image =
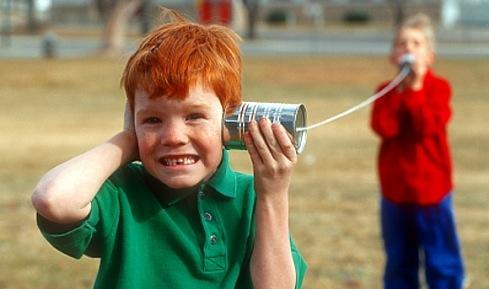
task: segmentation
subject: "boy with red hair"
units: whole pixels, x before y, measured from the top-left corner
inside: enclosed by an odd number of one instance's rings
[[[128,98],[124,129],[106,142],[52,169],[40,180],[33,195],[33,203],[38,213],[38,225],[45,238],[57,249],[76,258],[86,255],[100,258],[100,266],[94,288],[183,288],[301,288],[306,265],[289,236],[288,217],[288,191],[293,168],[297,159],[293,143],[284,128],[265,119],[250,124],[245,140],[253,166],[254,177],[237,172],[230,167],[228,154],[222,147],[228,135],[222,130],[223,117],[241,103],[241,62],[237,35],[223,26],[204,26],[188,22],[175,13],[178,20],[160,27],[146,37],[128,62],[121,81]]]

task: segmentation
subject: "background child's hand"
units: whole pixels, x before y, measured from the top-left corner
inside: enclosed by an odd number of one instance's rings
[[[287,195],[289,188],[293,168],[297,161],[297,157],[295,148],[289,135],[283,126],[277,123],[272,124],[269,119],[263,118],[257,123],[253,121],[249,125],[249,127],[244,139],[253,164],[255,183],[255,188],[258,198],[273,197],[283,197]]]
[[[413,90],[420,90],[422,87],[424,78],[429,68],[429,64],[427,63],[426,62],[424,58],[420,57],[415,57],[415,60],[411,65],[412,72],[407,76],[404,82],[405,87],[409,88]]]

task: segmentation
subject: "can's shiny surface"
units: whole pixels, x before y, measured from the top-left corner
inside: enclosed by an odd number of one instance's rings
[[[297,154],[302,153],[305,147],[307,135],[307,130],[297,131],[297,128],[306,127],[306,110],[303,104],[266,103],[257,102],[243,102],[232,114],[227,116],[224,120],[224,125],[228,130],[231,139],[225,143],[226,148],[231,149],[237,149],[246,150],[243,138],[244,133],[247,131],[248,125],[252,120],[258,121],[264,117],[268,118],[271,122],[277,123],[281,123],[292,136],[294,140],[294,144]]]

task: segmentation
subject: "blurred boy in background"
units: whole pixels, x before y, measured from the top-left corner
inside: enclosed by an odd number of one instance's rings
[[[371,117],[371,127],[381,140],[378,158],[378,171],[381,188],[381,226],[386,258],[384,281],[384,289],[415,289],[420,287],[418,272],[421,264],[425,271],[426,280],[430,289],[461,289],[464,277],[464,269],[452,205],[452,163],[447,136],[447,126],[452,114],[450,105],[451,87],[447,80],[433,73],[432,67],[435,58],[434,33],[430,20],[426,15],[419,14],[407,19],[398,29],[394,38],[389,61],[398,66],[403,55],[412,54],[415,59],[411,66],[412,70],[408,77],[395,89],[375,102]],[[378,89],[382,89],[387,84],[381,84]]]

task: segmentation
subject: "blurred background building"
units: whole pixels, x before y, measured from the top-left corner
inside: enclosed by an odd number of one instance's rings
[[[1,15],[2,19],[1,23],[4,31],[7,24],[14,31],[24,28],[32,29],[36,25],[42,25],[48,22],[52,24],[77,24],[92,25],[102,23],[104,10],[114,9],[119,5],[129,5],[136,3],[137,8],[131,21],[137,21],[137,17],[146,11],[150,19],[156,19],[160,11],[154,7],[162,6],[178,10],[196,20],[206,23],[212,22],[231,25],[238,13],[246,14],[246,10],[255,9],[256,16],[255,21],[259,23],[298,25],[322,25],[348,23],[365,23],[388,24],[397,21],[399,17],[415,12],[420,11],[429,15],[445,27],[453,27],[459,25],[470,25],[489,26],[489,0],[0,0]]]
[[[283,31],[282,35],[298,29],[307,33],[316,33],[344,27],[350,29],[363,28],[380,30],[395,27],[405,16],[418,12],[428,14],[442,31],[454,31],[466,41],[465,34],[472,34],[477,29],[477,36],[470,36],[470,40],[489,39],[489,21],[489,0],[0,0],[0,47],[9,46],[11,35],[42,35],[54,31],[59,34],[69,30],[101,33],[102,48],[108,54],[113,54],[120,50],[124,43],[126,35],[143,35],[162,21],[162,7],[173,9],[196,21],[203,23],[217,23],[227,25],[248,39],[263,38],[264,33],[257,33],[261,30]]]

